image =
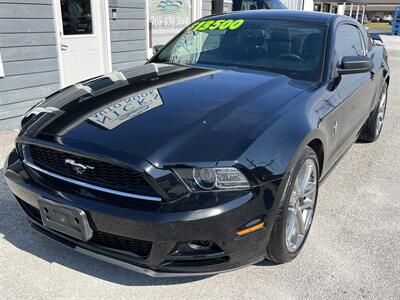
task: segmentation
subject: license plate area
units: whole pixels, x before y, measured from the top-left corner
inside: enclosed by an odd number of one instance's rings
[[[93,235],[93,231],[90,226],[85,212],[81,209],[70,206],[57,203],[47,199],[42,198],[38,200],[42,222],[44,226],[75,238],[81,240],[85,242],[89,240]]]

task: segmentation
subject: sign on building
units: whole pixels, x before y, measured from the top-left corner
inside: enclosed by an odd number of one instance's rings
[[[151,48],[157,45],[164,45],[174,36],[187,26],[193,21],[193,11],[192,0],[149,0],[148,4],[149,14],[149,28],[150,48]]]

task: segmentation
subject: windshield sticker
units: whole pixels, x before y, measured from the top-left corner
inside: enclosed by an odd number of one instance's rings
[[[164,104],[159,93],[158,89],[152,89],[132,96],[128,98],[121,101],[115,103],[105,108],[91,116],[89,120],[109,130],[113,129],[125,122],[129,120]]]
[[[228,20],[212,20],[197,22],[193,23],[188,29],[188,31],[195,31],[214,30],[234,30],[239,28],[244,24],[244,20],[242,19],[233,20],[235,19],[230,19]]]

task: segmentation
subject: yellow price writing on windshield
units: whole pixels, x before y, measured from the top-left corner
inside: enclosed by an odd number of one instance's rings
[[[235,19],[230,19],[228,20],[210,20],[206,21],[196,22],[189,27],[187,31],[194,31],[215,30],[233,30],[237,29],[243,25],[245,20],[241,19],[233,20]]]

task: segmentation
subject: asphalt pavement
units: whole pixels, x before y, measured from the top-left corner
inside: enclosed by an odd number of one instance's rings
[[[208,277],[156,279],[144,276],[79,254],[39,234],[28,226],[19,207],[5,183],[4,178],[0,174],[0,299],[154,299],[298,299],[302,298],[323,299],[365,298],[376,299],[400,299],[400,93],[400,37],[383,36],[389,52],[392,72],[386,119],[381,137],[375,144],[355,144],[321,187],[315,219],[305,247],[297,259],[285,265],[274,265],[264,262],[235,271]],[[7,153],[12,149],[16,131],[1,131],[0,136],[0,165],[2,166]]]

